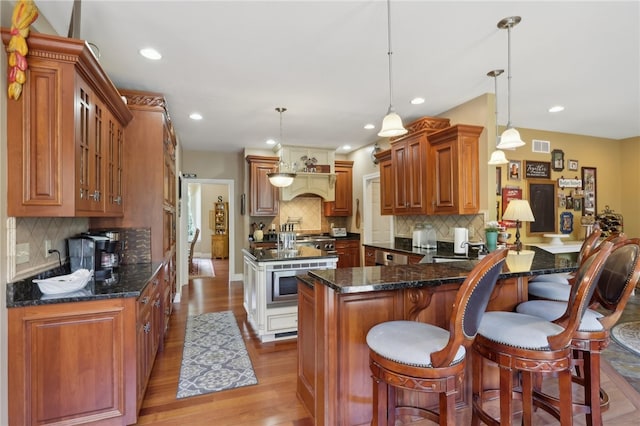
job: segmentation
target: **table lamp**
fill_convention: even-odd
[[[504,220],[516,220],[516,235],[515,246],[517,252],[520,252],[522,245],[520,238],[520,230],[521,222],[531,222],[535,221],[533,214],[528,201],[526,200],[511,200],[507,206],[502,218]]]

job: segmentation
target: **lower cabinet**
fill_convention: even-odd
[[[360,267],[360,240],[343,240],[337,239],[335,242],[335,249],[338,255],[338,259],[337,268]]]
[[[223,259],[229,257],[229,239],[228,235],[217,235],[213,234],[215,235],[211,235],[212,258],[221,258]]]
[[[374,266],[376,265],[375,260],[375,249],[372,247],[365,246],[364,249],[364,266]]]
[[[139,298],[120,298],[8,308],[8,363],[11,367],[8,373],[9,425],[65,424],[124,425],[136,423],[138,413],[157,351],[164,335],[164,315],[161,299],[163,283],[162,272],[158,272],[145,287]]]

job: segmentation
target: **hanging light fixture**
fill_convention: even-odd
[[[392,59],[391,36],[391,23],[390,0],[387,0],[388,30],[388,53],[389,75],[389,96],[390,100],[387,115],[384,117],[381,130],[377,135],[381,137],[391,137],[400,136],[406,134],[407,132],[403,125],[400,117],[394,110],[392,105],[393,101],[392,78]]]
[[[496,141],[496,145],[499,145],[500,137],[498,131],[498,90],[497,77],[505,71],[501,69],[496,69],[487,73],[487,76],[494,78],[495,108],[495,123]],[[492,152],[490,159],[488,162],[489,165],[499,165],[508,163],[504,151],[497,149]]]
[[[278,164],[278,172],[269,173],[267,174],[269,181],[273,186],[280,187],[286,187],[292,184],[296,175],[295,171],[292,172],[290,165],[281,160]],[[279,143],[282,144],[282,115],[287,109],[283,107],[276,107],[275,109],[280,115],[280,139]]]
[[[521,16],[513,16],[502,19],[497,25],[498,28],[503,29],[507,28],[508,34],[508,77],[508,116],[507,129],[502,133],[498,147],[500,149],[514,149],[525,145],[525,142],[521,138],[519,133],[516,129],[512,127],[511,120],[511,38],[511,28],[518,24],[521,20]]]

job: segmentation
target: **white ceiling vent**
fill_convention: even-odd
[[[550,153],[550,141],[538,140],[533,139],[535,140],[532,140],[532,152],[541,153]]]

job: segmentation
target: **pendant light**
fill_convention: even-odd
[[[487,76],[494,78],[495,108],[495,119],[496,145],[499,145],[500,137],[498,131],[498,90],[497,77],[505,71],[501,69],[496,69],[487,73]],[[492,152],[488,165],[499,165],[508,163],[504,151],[497,149]]]
[[[498,147],[500,149],[514,149],[525,145],[525,142],[521,138],[519,133],[516,129],[512,127],[511,120],[511,38],[511,28],[518,24],[521,20],[521,16],[513,16],[502,19],[497,25],[498,28],[503,29],[507,28],[508,34],[508,65],[507,69],[508,75],[508,116],[507,129],[502,133]]]
[[[388,53],[389,75],[389,96],[390,100],[387,115],[384,117],[381,130],[377,135],[381,137],[394,137],[406,134],[407,132],[403,125],[400,117],[394,110],[392,105],[393,101],[392,78],[392,59],[391,36],[391,17],[390,0],[387,0],[388,33]]]
[[[285,187],[290,186],[293,182],[296,176],[295,171],[292,173],[290,165],[281,160],[278,164],[278,172],[269,173],[267,174],[269,181],[273,186],[280,187]],[[279,143],[282,144],[282,115],[287,109],[283,107],[278,107],[274,109],[280,114],[280,139]]]

